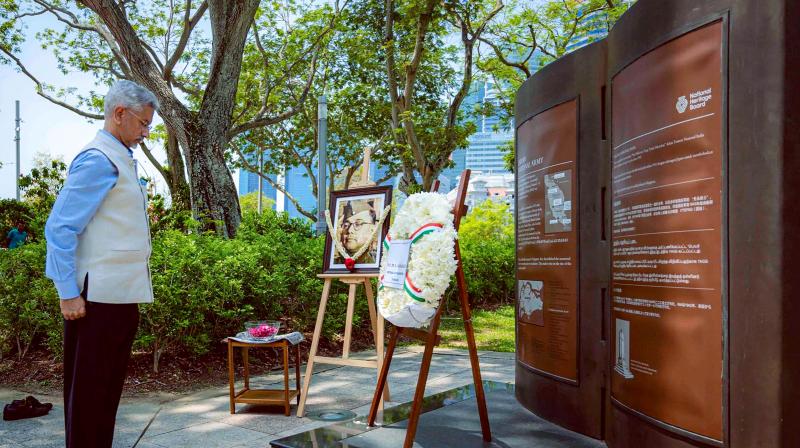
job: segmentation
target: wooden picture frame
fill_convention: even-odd
[[[370,187],[336,191],[331,192],[329,206],[331,223],[336,229],[336,233],[348,253],[353,255],[374,230],[374,224],[380,221],[381,215],[385,207],[391,205],[392,191],[392,186],[375,186]],[[388,214],[372,243],[372,248],[368,249],[356,262],[354,271],[349,271],[344,264],[344,259],[335,249],[330,229],[326,233],[323,266],[323,273],[379,273],[382,253],[382,242],[389,230],[389,218]],[[343,229],[342,224],[346,222],[350,223]]]

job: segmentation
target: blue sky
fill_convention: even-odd
[[[23,174],[30,171],[34,154],[38,151],[47,152],[54,156],[62,156],[67,164],[91,140],[98,129],[102,128],[103,122],[89,120],[50,102],[36,94],[34,82],[10,65],[0,65],[0,162],[4,163],[0,171],[0,198],[15,198],[15,149],[14,134],[15,100],[20,100],[21,124],[21,170]],[[61,28],[55,20],[44,15],[27,19],[28,27],[26,41],[19,56],[30,72],[42,81],[61,87],[74,87],[85,93],[94,87],[91,77],[80,73],[72,73],[65,76],[57,69],[55,59],[50,51],[41,49],[35,38],[36,32],[48,27]],[[165,192],[166,188],[163,181],[139,149],[135,149],[135,156],[143,166],[144,170],[156,179],[156,191]],[[155,156],[162,161],[165,157],[159,147]],[[160,123],[160,118],[156,117],[154,123]]]

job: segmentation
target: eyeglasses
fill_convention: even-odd
[[[128,112],[139,120],[141,126],[147,130],[150,131],[152,127],[152,123],[149,123],[145,120],[136,114],[131,111],[131,110],[127,109]]]
[[[351,222],[345,221],[343,224],[343,228],[344,230],[348,230],[351,228],[356,231],[360,231],[363,226],[366,225],[372,225],[375,223],[373,222],[368,222],[360,220],[356,220],[355,222]]]

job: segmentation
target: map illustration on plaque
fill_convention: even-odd
[[[527,322],[539,326],[544,326],[543,311],[543,290],[544,284],[542,281],[530,280],[519,280],[518,284],[519,298],[518,296],[519,308],[519,320]]]
[[[630,369],[630,324],[628,320],[616,319],[617,340],[616,341],[616,362],[614,370],[619,374],[626,379],[630,379],[634,377]]]
[[[571,170],[567,170],[544,175],[546,205],[545,210],[545,233],[549,233],[568,232],[572,230],[572,181]]]

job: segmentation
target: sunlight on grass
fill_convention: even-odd
[[[478,350],[483,350],[503,352],[515,352],[514,316],[515,308],[511,304],[492,311],[477,310],[473,311],[473,321],[477,346]],[[443,341],[439,347],[465,349],[467,345],[462,318],[458,317],[443,317],[439,331]]]

